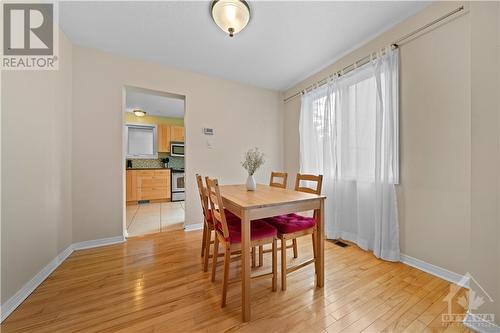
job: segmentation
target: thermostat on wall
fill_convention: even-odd
[[[203,133],[206,135],[214,135],[214,129],[212,128],[203,128]]]

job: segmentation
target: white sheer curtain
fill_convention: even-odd
[[[390,50],[363,66],[303,96],[302,100],[300,120],[300,154],[301,172],[310,173],[320,173],[324,175],[323,191],[327,196],[325,215],[327,238],[340,238],[354,242],[364,249],[373,251],[376,256],[386,260],[399,261],[399,233],[395,185],[399,180],[399,164],[398,123],[399,104],[398,93],[399,54],[397,50]]]

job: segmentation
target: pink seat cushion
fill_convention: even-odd
[[[263,220],[252,220],[251,223],[251,240],[258,240],[277,236],[277,229]],[[228,223],[229,238],[227,240],[231,243],[241,243],[241,223]],[[222,233],[222,227],[219,223],[216,228]]]
[[[303,216],[296,214],[290,214],[282,215],[269,218],[265,219],[267,223],[271,224],[273,226],[277,229],[279,233],[284,234],[292,233],[308,229],[313,227],[317,224],[314,218]]]

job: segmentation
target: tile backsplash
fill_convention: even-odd
[[[184,167],[184,157],[173,157],[168,153],[158,153],[158,159],[132,159],[132,168],[158,168],[165,167],[161,159],[165,158],[169,158],[168,168],[180,169]]]

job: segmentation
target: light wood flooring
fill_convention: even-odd
[[[201,232],[170,231],[129,239],[127,243],[75,252],[1,325],[0,332],[240,332],[443,332],[470,332],[460,324],[442,324],[441,314],[447,312],[447,305],[443,300],[449,291],[450,283],[403,264],[384,262],[354,246],[342,248],[329,242],[325,244],[326,258],[325,263],[325,289],[315,289],[313,265],[289,275],[287,292],[271,292],[271,279],[252,280],[252,322],[241,323],[240,300],[240,285],[237,281],[229,285],[227,307],[221,310],[220,305],[222,271],[220,265],[216,282],[210,283],[209,274],[202,272],[200,254]],[[299,240],[299,260],[306,260],[311,252],[309,237]],[[238,280],[239,263],[231,263],[230,279]],[[270,255],[266,253],[263,271],[270,268]],[[452,312],[461,314],[465,310],[455,304]]]

